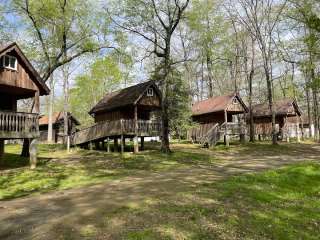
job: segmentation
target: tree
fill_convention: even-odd
[[[241,8],[241,14],[239,10],[238,16],[240,20],[246,27],[248,31],[253,37],[257,42],[262,56],[264,73],[265,75],[269,108],[272,115],[272,143],[275,144],[277,143],[276,127],[275,120],[275,112],[273,102],[273,53],[274,55],[273,48],[274,44],[273,39],[274,32],[277,25],[279,21],[281,13],[282,13],[286,5],[287,1],[263,0],[239,0]]]
[[[46,82],[55,70],[77,59],[83,55],[89,53],[93,53],[105,48],[111,48],[105,36],[108,32],[104,29],[100,32],[98,26],[106,27],[106,24],[97,24],[97,18],[91,16],[96,14],[99,15],[97,10],[91,4],[83,0],[22,0],[24,1],[13,0],[10,8],[22,17],[23,25],[27,24],[26,28],[31,37],[31,47],[36,45],[35,50],[39,53],[39,67],[42,79]],[[49,104],[49,122],[48,141],[52,140],[52,113],[53,97],[51,97]],[[54,79],[50,79],[50,84],[53,88]],[[65,112],[65,120],[67,118]],[[69,85],[66,82],[65,86]]]
[[[118,2],[115,9],[117,13],[117,18],[113,18],[112,20],[115,25],[140,37],[149,44],[146,50],[149,55],[155,55],[159,60],[154,77],[160,86],[162,93],[162,141],[161,150],[166,153],[170,153],[169,138],[169,110],[170,106],[168,97],[170,93],[170,82],[168,78],[173,66],[177,63],[172,58],[172,40],[175,32],[180,22],[189,3],[189,0],[181,1],[172,0],[164,1],[149,0],[145,1],[135,0],[127,0]]]

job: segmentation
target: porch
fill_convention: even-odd
[[[31,139],[39,137],[39,128],[38,119],[39,115],[34,113],[28,113],[8,111],[2,111],[4,110],[0,111],[0,139],[25,139],[27,138]]]

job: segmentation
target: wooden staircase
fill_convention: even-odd
[[[204,147],[209,147],[214,146],[221,140],[226,136],[236,135],[240,136],[245,134],[245,124],[241,123],[240,123],[225,122],[220,125],[220,124],[216,123],[205,131],[200,127],[192,129],[190,135],[192,140],[199,143]]]

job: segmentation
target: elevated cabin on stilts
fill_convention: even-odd
[[[109,149],[109,141],[113,139],[115,149],[117,150],[120,142],[120,149],[123,153],[125,146],[125,142],[128,138],[134,140],[134,152],[139,152],[138,137],[140,137],[141,149],[144,149],[144,137],[155,137],[160,136],[161,130],[161,123],[158,112],[161,110],[161,93],[156,85],[153,81],[149,81],[139,84],[110,93],[106,95],[91,109],[89,113],[94,119],[96,124],[88,128],[79,131],[75,133],[72,141],[74,145],[87,146],[88,144],[91,149],[94,142],[97,148],[101,148],[101,143],[103,146],[106,139],[107,143],[107,149]]]
[[[64,112],[60,111],[61,112],[54,112],[52,118],[52,126],[53,124],[52,130],[53,142],[56,143],[63,143],[64,135]],[[47,141],[48,135],[48,127],[49,121],[48,116],[45,115],[41,115],[39,120],[40,140],[40,141],[44,142]],[[67,113],[68,119],[68,136],[70,136],[76,132],[77,128],[80,124],[80,122],[69,112]]]
[[[283,100],[274,101],[273,105],[275,112],[275,117],[276,129],[279,141],[284,139],[288,141],[290,136],[294,130],[296,136],[299,141],[301,134],[300,128],[301,118],[302,113],[296,101],[291,99],[281,99]],[[258,136],[258,140],[264,140],[272,137],[272,114],[269,107],[268,103],[255,104],[252,109],[253,115],[255,135]],[[293,120],[297,121],[294,123],[291,121]]]
[[[224,139],[226,145],[229,145],[229,136],[239,136],[242,141],[244,141],[245,133],[245,115],[248,111],[246,106],[238,94],[229,94],[231,95],[218,96],[194,103],[192,107],[192,120],[199,125],[189,130],[188,134],[188,138],[194,142],[198,142],[204,145],[209,146],[215,145],[220,139]]]
[[[40,105],[39,100],[39,96],[45,95],[49,95],[49,90],[37,72],[23,53],[16,43],[11,43],[4,46],[0,46],[0,158],[4,152],[4,141],[11,139],[23,139],[26,147],[30,146],[30,160],[32,169],[36,166],[36,140],[39,136],[39,121],[38,123]],[[21,99],[26,99],[29,98],[33,98],[32,108],[30,112],[17,112],[17,101]],[[23,155],[29,155],[27,150]]]

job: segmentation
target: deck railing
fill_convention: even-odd
[[[15,138],[34,138],[39,136],[39,122],[38,120],[39,116],[38,114],[30,113],[16,112],[6,111],[0,111],[0,138],[8,138],[6,139]]]
[[[157,121],[143,120],[137,120],[137,133],[135,127],[135,121],[132,119],[122,119],[120,120],[110,121],[106,121],[100,122],[94,125],[74,133],[71,140],[73,144],[80,144],[112,136],[129,135],[129,136],[137,134],[139,136],[159,136],[161,129],[161,123]]]

